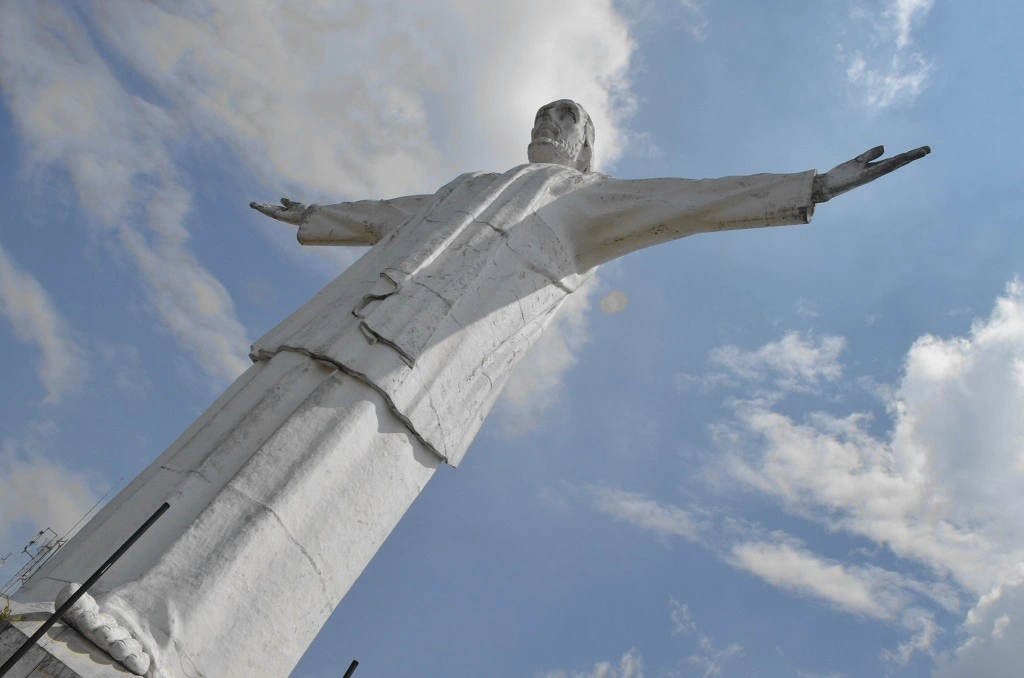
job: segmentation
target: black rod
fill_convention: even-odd
[[[0,677],[6,674],[29,650],[96,582],[152,525],[169,507],[169,503],[165,502],[141,527],[137,529],[119,549],[76,591],[69,597],[67,601],[48,618],[37,630],[0,668]]]
[[[351,678],[357,667],[359,663],[357,660],[353,660],[343,677],[344,678]]]

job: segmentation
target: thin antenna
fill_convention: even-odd
[[[0,587],[0,595],[8,595],[14,589],[24,584],[61,548],[67,543],[68,537],[107,497],[124,479],[123,475],[73,526],[60,537],[49,527],[39,531],[35,536],[21,551],[30,559],[18,572]],[[41,542],[41,538],[48,532],[52,533],[53,537]],[[36,545],[35,554],[29,550]],[[10,554],[0,562],[2,564]]]
[[[8,595],[14,587],[23,583],[58,549],[67,541],[62,539],[50,528],[46,528],[38,533],[21,551],[30,559],[12,578],[5,583],[0,591],[0,595]],[[41,536],[47,533],[53,534],[44,540]],[[34,552],[30,549],[35,546]]]
[[[124,480],[124,475],[92,506],[85,514],[84,513],[81,519],[66,532],[62,538],[66,541],[69,534],[71,534],[93,511],[96,507],[100,505],[107,496]]]

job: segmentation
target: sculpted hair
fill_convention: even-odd
[[[593,152],[595,141],[595,128],[591,118],[582,105],[574,102],[581,116],[584,120],[584,144],[577,157],[575,168],[582,172],[590,172],[593,158]]]

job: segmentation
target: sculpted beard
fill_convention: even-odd
[[[549,152],[553,153],[555,157],[553,161],[562,164],[573,164],[576,160],[584,145],[584,141],[580,141],[575,143],[565,140],[538,139],[530,144],[532,146],[545,146],[551,149]]]

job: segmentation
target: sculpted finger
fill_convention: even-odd
[[[287,198],[280,198],[280,203],[286,207],[290,207],[293,203],[294,202]]]
[[[926,146],[900,154],[886,161],[879,163],[876,167],[876,171],[880,170],[878,176],[889,173],[923,157],[930,153],[930,148]]]
[[[884,154],[884,146],[880,145],[868,150],[855,158],[855,161],[862,163],[868,163],[880,157]]]
[[[922,158],[930,153],[930,147],[924,146],[901,154],[895,158],[900,160],[899,167]]]
[[[923,146],[903,154],[911,157],[911,161],[919,159],[931,153],[930,146]]]
[[[250,207],[271,218],[282,221],[288,221],[288,217],[285,209],[279,206],[263,204],[254,202],[250,204]]]

